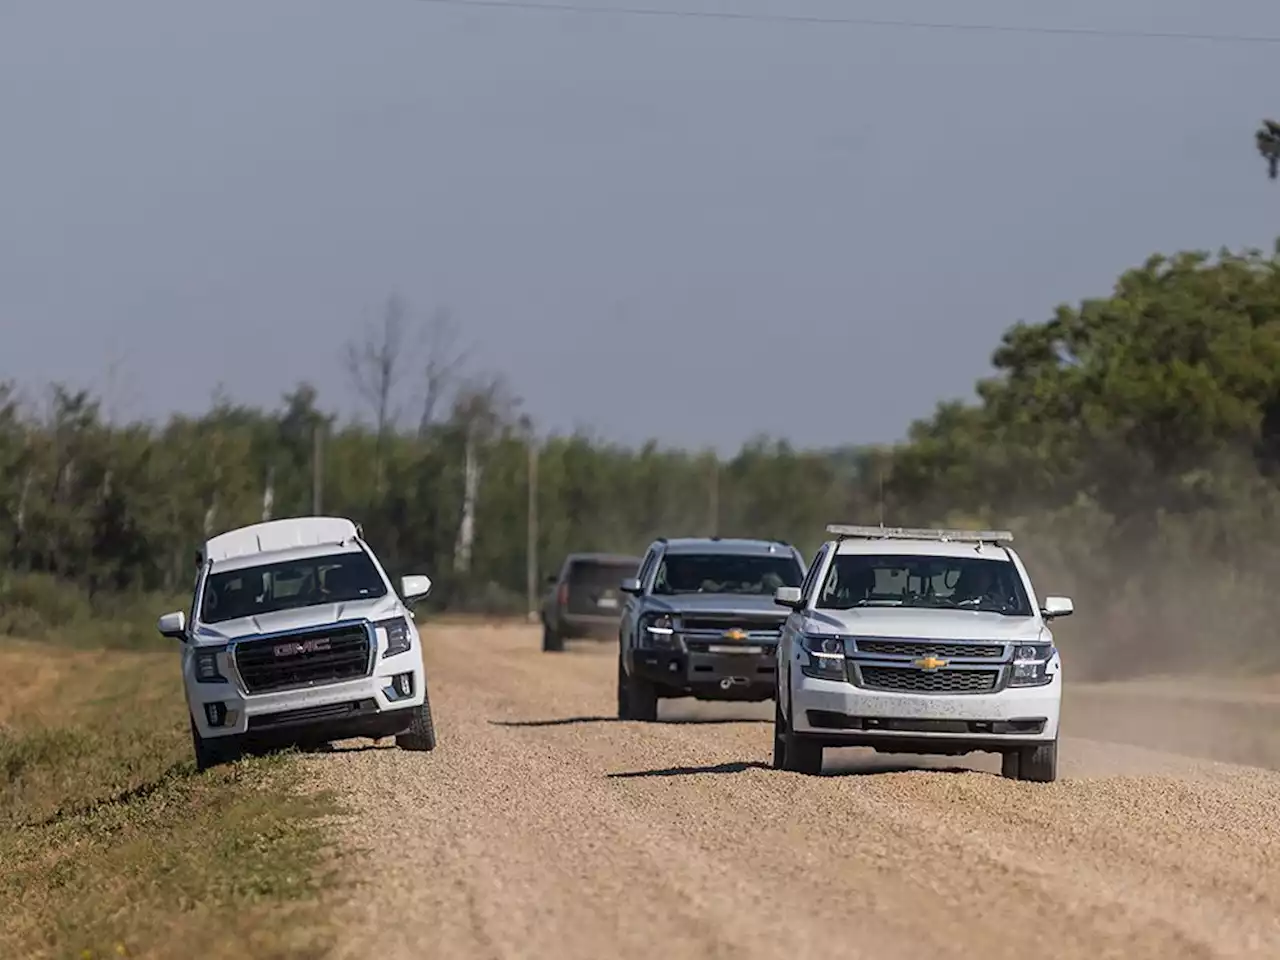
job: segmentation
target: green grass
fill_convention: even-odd
[[[247,956],[277,960],[323,957],[328,945],[321,895],[336,857],[327,847],[321,818],[337,811],[332,798],[309,791],[293,756],[256,757],[202,774],[195,773],[176,652],[72,649],[68,645],[0,640],[0,671],[6,680],[0,698],[0,958],[176,957],[197,951],[203,960]]]

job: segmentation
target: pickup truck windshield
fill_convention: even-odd
[[[217,623],[244,617],[319,604],[348,602],[378,598],[387,594],[385,584],[367,555],[362,552],[349,552],[286,562],[212,573],[207,579],[201,605],[201,620],[206,623]]]
[[[800,586],[804,573],[793,555],[674,554],[665,557],[657,572],[652,592],[656,595],[705,593],[748,594],[754,595],[771,594],[780,586]]]
[[[815,605],[822,609],[850,609],[856,607],[899,606],[967,609],[1017,616],[1032,616],[1032,610],[1017,569],[1011,561],[973,557],[950,557],[903,555],[853,555],[836,555]]]

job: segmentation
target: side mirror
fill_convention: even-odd
[[[801,589],[797,587],[784,586],[776,589],[774,596],[774,600],[776,604],[794,609],[798,609],[801,605],[802,599]]]
[[[637,578],[632,577],[623,579],[620,584],[620,588],[622,592],[635,596],[639,596],[642,592],[641,581]]]
[[[429,593],[432,587],[432,582],[429,577],[421,575],[412,575],[401,578],[401,594],[406,602],[413,602],[425,598]]]
[[[161,636],[171,639],[185,641],[187,624],[185,612],[180,611],[165,614],[157,620],[157,629]]]
[[[553,586],[557,584],[559,579],[558,574],[548,574],[545,578],[545,583],[549,586]]]
[[[1049,596],[1044,599],[1041,615],[1044,619],[1049,620],[1072,615],[1074,611],[1074,606],[1071,598],[1059,596]]]

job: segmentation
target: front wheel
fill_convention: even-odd
[[[642,678],[630,676],[626,674],[620,652],[618,667],[618,719],[653,722],[658,719],[658,691],[654,684]]]
[[[1056,780],[1058,743],[1056,739],[1048,743],[1014,749],[1004,753],[1002,759],[1002,777],[1031,782],[1049,783]]]
[[[786,769],[785,762],[785,737],[786,731],[784,718],[779,697],[775,701],[774,735],[773,744],[772,768],[776,770]]]
[[[242,752],[238,743],[234,737],[205,739],[201,737],[193,718],[190,723],[197,772],[203,772],[216,766],[233,762],[239,759]]]
[[[424,689],[424,699],[420,706],[411,708],[412,719],[409,729],[394,739],[398,748],[410,751],[431,751],[437,746],[437,739],[428,697]]]
[[[778,762],[778,754],[781,753],[781,769],[808,775],[817,775],[822,772],[824,748],[821,744],[794,731],[790,716],[783,713],[779,704],[776,712],[775,729],[775,767]],[[776,729],[778,724],[782,726],[780,743]]]

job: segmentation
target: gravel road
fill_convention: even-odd
[[[927,759],[830,750],[823,777],[769,770],[772,707],[664,703],[659,724],[614,720],[615,648],[588,644],[558,655],[543,654],[533,628],[440,627],[426,632],[432,701],[442,743],[431,755],[353,743],[307,759],[319,783],[342,793],[356,813],[340,826],[363,879],[337,908],[343,958],[564,958],[810,958],[1045,958],[1116,960],[1280,956],[1280,773],[1101,741],[1112,729],[1168,738],[1177,727],[1133,719],[1178,706],[1154,698],[1137,707],[1113,689],[1081,692],[1065,723],[1094,737],[1063,740],[1063,779],[1051,786],[1004,781],[995,758]]]

